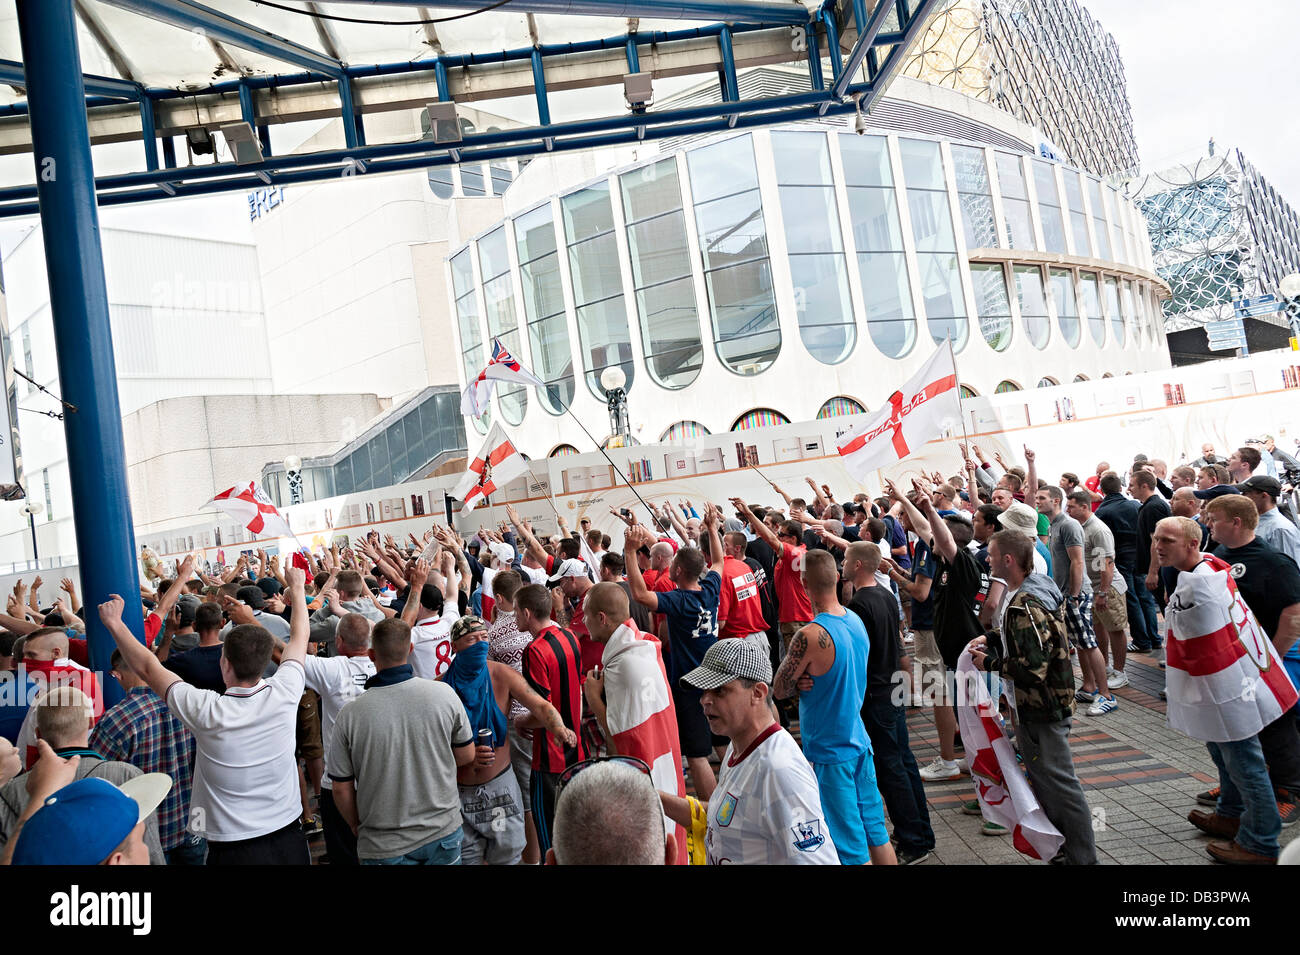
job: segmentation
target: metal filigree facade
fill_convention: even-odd
[[[1076,0],[953,0],[934,17],[905,66],[904,74],[958,91],[994,105],[1037,127],[1066,161],[1101,176],[1128,175],[1138,168],[1138,155],[1118,44]]]
[[[1192,162],[1134,179],[1127,189],[1147,219],[1156,271],[1169,283],[1174,295],[1163,303],[1166,331],[1177,331],[1212,321],[1234,317],[1233,299],[1277,292],[1278,281],[1289,272],[1300,271],[1300,221],[1295,212],[1236,149],[1226,154],[1206,156]],[[1281,314],[1259,317],[1263,321],[1286,324]]]

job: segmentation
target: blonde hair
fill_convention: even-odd
[[[1162,525],[1176,528],[1179,534],[1189,542],[1195,543],[1199,550],[1202,539],[1201,527],[1194,519],[1178,516],[1172,516],[1163,519],[1157,523],[1155,530],[1158,531]]]
[[[36,727],[39,734],[53,749],[84,741],[89,730],[93,709],[90,699],[78,688],[66,685],[53,687],[37,698],[34,705],[36,709]]]

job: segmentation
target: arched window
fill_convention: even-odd
[[[999,264],[971,264],[970,270],[977,310],[978,320],[981,333],[988,345],[996,351],[1003,351],[1011,344],[1012,332],[1011,313],[1003,266]]]
[[[1050,269],[1051,290],[1057,314],[1058,326],[1067,344],[1072,348],[1078,347],[1081,335],[1081,330],[1072,272],[1064,269]]]
[[[999,383],[995,389],[995,394],[999,394],[1022,391],[1020,385],[1013,381],[1009,380],[1004,380]]]
[[[977,391],[971,387],[965,384],[960,384],[960,394],[961,398],[974,398],[979,396]]]
[[[1076,377],[1072,380],[1076,383],[1081,382],[1086,382],[1090,380],[1087,375],[1080,374],[1075,376]]]
[[[1037,382],[1036,387],[1039,388],[1054,387],[1059,385],[1058,381],[1051,377],[1047,376],[1042,378]]]
[[[709,435],[711,432],[699,422],[690,420],[683,420],[675,423],[665,430],[659,441],[670,443]]]
[[[1035,348],[1042,349],[1047,346],[1050,336],[1050,317],[1047,298],[1044,287],[1042,269],[1038,266],[1022,266],[1018,265],[1014,267],[1017,296],[1021,314],[1021,323],[1026,335]]]
[[[547,457],[556,458],[568,456],[574,456],[580,454],[579,449],[569,444],[566,443],[558,445],[552,449]]]
[[[533,365],[531,370],[545,382],[546,388],[536,390],[543,406],[551,414],[562,414],[572,400],[575,388],[573,362],[561,283],[559,258],[551,206],[547,203],[514,219],[514,227],[525,313]]]
[[[866,413],[866,407],[853,398],[842,396],[837,396],[824,403],[819,410],[816,416],[818,420]]]
[[[463,367],[468,381],[473,380],[485,368],[486,358],[479,326],[479,317],[473,279],[473,268],[469,249],[465,248],[451,259],[452,280],[456,314],[460,335]],[[491,410],[489,406],[480,417],[473,419],[475,427],[480,433],[487,434],[491,419]]]
[[[771,409],[761,408],[752,410],[737,418],[731,427],[730,431],[742,431],[756,428],[782,425],[790,423],[789,419],[782,414]]]
[[[968,339],[968,325],[951,211],[947,193],[939,143],[928,140],[899,139],[899,144],[916,253],[918,280],[924,302],[928,330],[934,343],[941,343],[950,338],[955,351],[961,351]]]
[[[504,224],[478,241],[477,246],[487,322],[489,341],[499,340],[504,348],[518,359],[521,352],[521,338],[518,319],[515,310],[513,280],[509,265],[507,236]],[[522,423],[527,406],[528,386],[501,382],[496,389],[497,404],[506,423],[517,426]]]

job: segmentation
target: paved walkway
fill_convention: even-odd
[[[1158,692],[1164,685],[1163,673],[1153,656],[1129,655],[1126,669],[1131,685],[1115,690],[1120,709],[1099,718],[1082,715],[1086,707],[1078,706],[1070,740],[1076,769],[1095,817],[1098,858],[1104,864],[1216,864],[1203,848],[1212,839],[1192,826],[1185,817],[1196,807],[1195,795],[1217,785],[1217,773],[1204,744],[1169,728]],[[962,814],[961,803],[975,797],[968,775],[959,780],[926,784],[930,815],[938,845],[926,864],[1042,864],[1018,853],[1008,836],[993,837],[981,835],[981,817]],[[929,710],[909,710],[911,745],[919,766],[927,766],[938,754],[937,735]],[[1282,845],[1300,835],[1300,825],[1282,831]]]

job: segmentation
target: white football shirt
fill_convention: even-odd
[[[720,769],[717,786],[709,801],[706,840],[706,853],[708,864],[839,864],[840,860],[825,823],[816,778],[798,743],[775,723],[735,765],[731,765],[733,750],[729,744]]]
[[[320,694],[322,741],[325,754],[325,774],[321,782],[322,788],[331,788],[329,755],[334,726],[339,712],[344,705],[357,697],[364,691],[366,681],[376,673],[375,663],[366,656],[339,656],[328,658],[309,656],[305,658],[306,686]]]
[[[411,628],[412,649],[409,659],[416,677],[435,681],[447,670],[454,656],[451,648],[450,629],[458,614],[445,614],[440,617],[431,617],[421,621]]]

